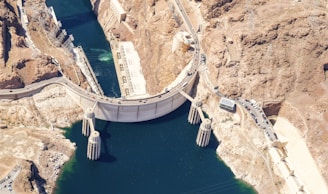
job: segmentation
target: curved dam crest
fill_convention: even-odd
[[[197,73],[197,69],[200,62],[200,52],[198,38],[189,22],[188,27],[192,34],[195,44],[193,60],[190,69],[182,71],[183,76],[178,80],[172,88],[168,89],[161,93],[156,95],[142,98],[132,99],[127,99],[123,97],[119,98],[111,98],[102,95],[111,91],[116,96],[119,90],[117,84],[116,76],[114,67],[108,63],[98,63],[111,60],[111,53],[106,49],[110,49],[107,41],[99,41],[83,42],[88,45],[85,50],[90,52],[85,52],[83,48],[83,44],[74,48],[74,45],[69,47],[76,57],[76,62],[86,77],[91,87],[98,95],[83,89],[71,82],[65,76],[61,79],[57,78],[56,83],[60,83],[66,87],[68,93],[79,106],[86,110],[92,107],[95,113],[96,118],[109,121],[122,122],[136,122],[145,121],[161,117],[175,110],[186,101],[186,97],[179,92],[189,94],[192,90]],[[80,28],[84,27],[91,30],[86,37],[95,38],[88,35],[96,29],[100,30],[95,16],[88,16],[83,13],[76,13],[73,10],[74,15],[66,15],[63,18],[63,30],[59,33],[62,40],[67,34],[65,28],[69,34],[76,32],[81,34],[71,39],[75,42],[82,42],[85,38],[79,37],[86,31]],[[47,85],[51,84],[51,80],[46,80],[20,90],[3,90],[0,98],[8,98],[17,99],[37,92]],[[88,18],[88,22],[84,23],[79,23],[72,26],[65,26],[82,17]],[[111,90],[107,87],[108,83],[112,85]],[[106,39],[103,33],[99,38]],[[93,60],[96,52],[97,60]],[[98,31],[93,34],[100,35]],[[92,59],[92,65],[88,62]],[[103,92],[102,88],[108,90]],[[94,19],[93,23],[90,19]]]
[[[192,126],[186,123],[188,105],[185,96],[180,92],[190,93],[195,80],[199,61],[199,50],[196,49],[193,66],[188,73],[176,86],[169,90],[152,97],[133,100],[128,100],[120,98],[112,98],[91,93],[82,89],[64,77],[50,79],[21,90],[6,90],[2,97],[17,99],[25,96],[29,96],[39,91],[44,87],[50,84],[57,83],[65,86],[67,92],[79,105],[85,109],[92,107],[96,117],[104,120],[116,122],[97,121],[94,128],[98,130],[96,142],[101,143],[102,150],[99,161],[91,162],[85,158],[86,138],[75,132],[67,136],[78,145],[77,151],[72,163],[65,168],[58,183],[56,193],[135,193],[136,191],[144,193],[205,193],[211,192],[224,193],[228,191],[234,193],[250,193],[250,189],[234,179],[232,173],[224,164],[219,162],[214,151],[218,144],[215,139],[209,140],[209,147],[201,150],[194,142],[198,126]],[[106,88],[105,93],[116,96],[119,92],[114,82],[102,81],[108,77],[115,78],[115,72],[107,71],[103,63],[99,67],[94,67],[95,74]],[[100,47],[92,45],[86,46],[87,55],[92,64],[107,61],[108,53],[99,53],[102,49],[90,49]],[[73,1],[66,2],[66,9],[75,8],[74,13],[78,13],[79,7],[90,7],[87,0],[81,1]],[[82,34],[80,27],[93,22],[88,19],[86,23],[77,24],[73,26]],[[81,130],[80,122],[73,126],[69,131]],[[65,18],[72,24],[75,16]],[[65,21],[63,21],[64,27],[70,32],[69,26],[65,26]],[[139,122],[137,123],[121,123],[119,122]],[[98,74],[101,70],[106,71],[102,74]],[[84,40],[76,38],[77,42]],[[103,54],[103,60],[98,59]],[[54,4],[63,2],[56,1]],[[182,105],[181,109],[175,110]],[[88,15],[79,13],[78,15]]]

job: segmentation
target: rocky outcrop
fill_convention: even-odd
[[[208,19],[220,17],[221,16],[230,10],[236,3],[236,1],[232,0],[209,0],[207,1],[202,1],[202,5],[203,7],[202,12],[203,16]]]
[[[9,75],[4,73],[0,72],[0,88],[3,89],[12,89],[24,87],[24,83],[22,81],[20,77],[17,73],[13,73]]]
[[[282,116],[286,118],[297,127],[300,133],[305,140],[324,178],[328,181],[326,160],[328,156],[327,144],[325,140],[328,136],[325,113],[328,107],[326,102],[328,98],[327,85],[324,74],[324,66],[327,62],[328,54],[328,46],[327,41],[321,41],[328,39],[327,31],[327,16],[326,1],[315,2],[309,1],[272,1],[268,0],[246,1],[217,1],[202,2],[202,9],[204,14],[208,9],[219,10],[217,14],[212,14],[206,18],[207,25],[204,34],[202,47],[207,55],[207,61],[211,80],[220,87],[222,93],[231,97],[241,96],[250,99],[254,99],[262,104],[269,116],[274,115]],[[242,163],[231,165],[233,169]],[[249,139],[254,138],[250,134]]]
[[[322,65],[325,63],[327,44],[320,41],[322,37],[327,37],[326,32],[326,15],[324,10],[314,10],[305,12],[301,4],[296,4],[279,2],[261,1],[255,1],[251,3],[240,1],[234,1],[230,3],[235,2],[232,10],[223,15],[209,19],[202,46],[205,51],[208,55],[208,64],[212,71],[212,78],[216,80],[223,93],[233,97],[240,96],[244,96],[250,98],[254,98],[259,101],[265,101],[284,100],[292,92],[296,90],[300,91],[311,92],[315,90],[313,86],[324,81],[324,77]],[[239,61],[235,64],[231,64],[232,59]],[[277,9],[280,5],[284,10]],[[220,45],[214,47],[207,45]],[[271,9],[270,13],[265,10]]]
[[[140,57],[143,72],[147,85],[147,92],[151,94],[155,94],[161,91],[174,80],[181,71],[188,63],[192,57],[192,52],[185,52],[179,51],[175,53],[171,53],[173,38],[176,32],[184,30],[183,23],[178,13],[173,4],[169,1],[148,1],[136,0],[132,2],[121,2],[123,7],[127,14],[126,22],[118,23],[115,18],[110,20],[111,16],[113,13],[109,5],[109,1],[99,0],[91,0],[96,14],[98,15],[98,20],[101,25],[102,26],[107,37],[109,40],[109,32],[112,31],[119,36],[122,41],[126,40],[133,42]]]
[[[21,171],[16,178],[14,182],[13,187],[19,191],[23,191],[24,192],[29,193],[34,191],[33,182],[33,180],[36,180],[37,171],[33,169],[35,169],[35,164],[31,161],[27,160],[24,160],[20,161],[20,166],[22,170]]]
[[[17,1],[13,0],[0,1],[0,41],[1,45],[0,50],[0,83],[1,81],[0,88],[19,88],[32,83],[58,76],[59,74],[59,68],[54,64],[52,62],[51,58],[55,58],[59,62],[61,71],[74,82],[82,86],[85,85],[85,79],[74,62],[72,54],[66,49],[57,45],[51,36],[52,32],[56,27],[52,18],[45,9],[47,8],[44,0],[38,0],[24,1],[24,8],[28,21],[24,27],[22,26],[18,12]]]
[[[24,83],[26,85],[40,81],[54,77],[57,77],[59,74],[58,69],[55,64],[53,64],[50,57],[49,57],[42,56],[37,59],[33,60],[29,59],[25,59],[18,61],[15,65],[15,69]]]
[[[263,106],[263,110],[265,113],[267,117],[273,116],[277,116],[279,114],[282,104],[282,103],[278,101],[279,102],[265,102],[265,104]]]
[[[328,167],[325,162],[328,156],[324,139],[328,136],[326,122],[328,117],[324,110],[328,110],[327,99],[328,91],[325,76],[328,52],[327,38],[327,12],[326,7],[327,1],[318,1],[314,2],[309,0],[299,1],[267,0],[243,1],[231,0],[209,0],[207,1],[197,1],[203,17],[201,24],[202,49],[206,55],[206,59],[209,77],[213,84],[218,85],[223,94],[230,97],[243,97],[249,99],[254,99],[262,104],[266,113],[270,116],[282,115],[290,120],[302,132],[313,155],[323,175],[328,180],[327,171]],[[169,2],[159,1],[123,1],[123,6],[128,13],[127,24],[131,27],[132,32],[121,24],[107,21],[110,14],[109,1],[92,0],[99,21],[107,33],[112,26],[122,40],[133,40],[142,59],[144,74],[148,83],[160,88],[161,83],[169,83],[162,80],[171,80],[172,66],[171,55],[168,51],[169,34],[176,31],[180,28],[177,21],[173,21],[174,15]],[[230,115],[220,115],[218,123],[214,122],[216,130],[220,130],[217,135],[225,140],[217,152],[232,169],[237,176],[254,185],[261,194],[267,191],[279,191],[285,186],[284,181],[274,174],[277,169],[273,169],[267,164],[271,162],[267,156],[262,133],[258,131],[249,123],[243,127],[250,131],[241,131],[236,127],[237,123],[230,123]],[[197,95],[205,95],[206,101],[205,106],[217,107],[215,99],[209,100],[211,95],[200,86],[197,91]],[[218,117],[218,112],[212,108],[207,108],[208,113],[214,118]],[[246,150],[239,144],[242,140],[250,149]],[[171,13],[164,16],[162,10]],[[149,91],[155,91],[147,85]],[[154,64],[162,64],[163,68]],[[267,177],[269,171],[272,177]]]
[[[29,97],[18,100],[0,102],[0,122],[7,127],[0,130],[0,147],[2,147],[0,155],[0,162],[5,165],[4,158],[9,157],[12,159],[7,160],[8,166],[12,166],[22,159],[31,161],[26,165],[22,165],[22,173],[20,173],[17,183],[13,188],[18,193],[29,193],[45,191],[47,193],[51,193],[55,186],[56,180],[65,162],[69,160],[75,149],[75,145],[65,138],[62,131],[56,127],[68,127],[74,122],[82,119],[83,112],[73,100],[67,94],[64,87],[57,85],[53,85],[47,87],[33,97]],[[2,165],[0,171],[3,172]]]
[[[34,192],[41,193],[46,193],[45,187],[46,181],[40,176],[39,171],[37,167],[33,161],[27,160],[23,160],[19,162],[19,165],[22,169],[18,176],[15,180],[13,185],[14,189],[20,192],[29,193],[36,193]]]
[[[6,54],[6,47],[5,49],[6,41],[6,28],[5,24],[1,21],[0,22],[0,67],[4,67]]]

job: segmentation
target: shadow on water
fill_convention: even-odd
[[[191,104],[189,101],[185,101],[180,107],[169,114],[156,119],[150,120],[146,122],[140,122],[135,124],[141,125],[158,124],[164,124],[172,120],[173,119],[179,119],[177,118],[185,119],[186,122],[188,122],[187,119],[188,119],[184,114],[184,113],[189,111],[189,108]]]
[[[219,143],[215,138],[213,133],[212,133],[209,143],[206,148],[207,149],[216,150],[219,145]]]
[[[110,163],[117,161],[117,159],[112,155],[110,153],[108,149],[108,144],[107,139],[108,141],[111,137],[111,134],[108,132],[109,128],[110,122],[106,122],[105,126],[101,129],[100,133],[101,137],[102,145],[101,151],[102,150],[100,157],[101,158],[97,161],[99,162],[103,162]]]
[[[88,12],[86,12],[62,17],[61,19],[65,24],[65,26],[70,26],[68,27],[73,28],[77,26],[84,25],[89,22],[94,22],[95,19],[92,11]]]

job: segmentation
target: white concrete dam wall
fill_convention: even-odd
[[[173,89],[173,90],[154,97],[137,100],[127,100],[111,98],[104,97],[100,97],[92,94],[88,95],[83,95],[76,90],[72,90],[71,88],[67,87],[67,92],[81,107],[85,108],[92,108],[97,101],[94,111],[96,118],[109,121],[122,122],[137,122],[149,120],[161,117],[175,110],[183,104],[187,99],[182,95],[181,95],[177,89]],[[181,88],[189,95],[193,87],[196,76],[193,76],[190,80],[187,85]]]

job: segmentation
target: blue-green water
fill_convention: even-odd
[[[93,68],[95,74],[101,86],[106,86],[102,87],[104,92],[107,96],[118,97],[120,96],[119,88],[117,79],[115,71],[115,68],[111,53],[109,44],[106,40],[105,36],[100,26],[97,21],[96,17],[91,10],[91,6],[88,0],[47,0],[47,6],[53,6],[57,17],[62,23],[64,28],[69,34],[73,34],[74,38],[74,45],[76,46],[81,45],[83,48]]]
[[[96,129],[101,133],[102,143],[102,150],[100,160],[96,161],[90,161],[86,159],[87,138],[81,135],[81,122],[74,124],[72,128],[67,129],[66,137],[77,144],[77,151],[70,161],[66,164],[58,181],[55,193],[60,194],[70,194],[74,193],[85,194],[116,194],[120,193],[124,194],[137,193],[147,194],[190,193],[204,194],[209,193],[219,193],[248,194],[255,193],[253,189],[237,180],[235,180],[230,170],[217,157],[215,151],[218,143],[213,136],[207,148],[199,148],[195,143],[196,134],[199,126],[193,126],[187,123],[187,115],[190,105],[187,101],[181,108],[166,116],[152,121],[131,124],[100,121],[96,120]],[[76,45],[82,45],[106,94],[112,96],[120,96],[109,45],[106,41],[104,35],[93,14],[88,0],[47,0],[47,4],[54,7],[58,18],[69,33],[74,35]]]
[[[101,132],[102,144],[102,153],[99,161],[91,161],[86,158],[87,138],[82,136],[81,131],[81,122],[74,125],[72,129],[68,129],[67,137],[72,141],[77,143],[78,148],[74,157],[65,167],[63,173],[58,182],[56,193],[60,194],[79,193],[128,193],[157,194],[179,193],[184,194],[196,193],[200,194],[219,193],[231,193],[236,194],[241,193],[245,194],[254,193],[251,189],[233,178],[233,174],[216,156],[215,150],[218,144],[213,136],[209,146],[204,149],[196,146],[195,142],[198,126],[189,125],[186,120],[189,103],[186,103],[176,111],[169,115],[162,118],[147,122],[128,124],[106,122],[97,120],[96,127]]]

